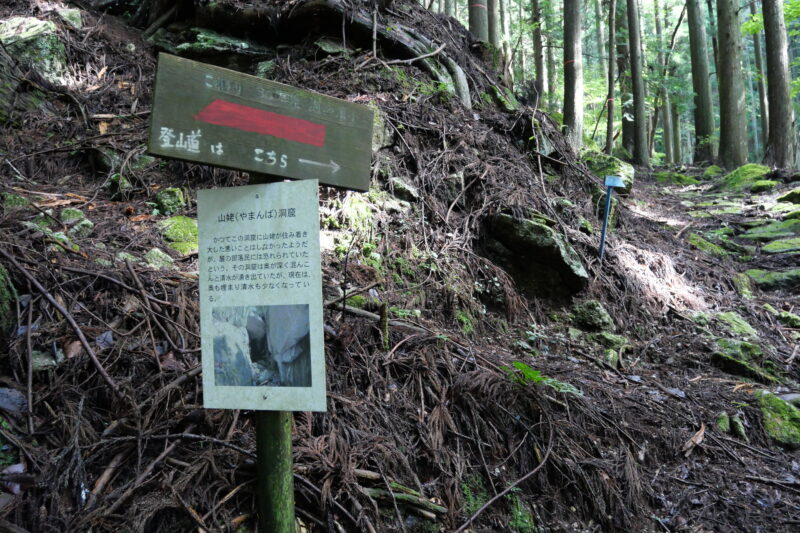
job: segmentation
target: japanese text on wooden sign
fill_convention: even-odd
[[[368,107],[233,71],[162,53],[159,58],[153,107],[151,117],[148,151],[156,155],[248,171],[300,179],[316,179],[325,184],[363,191],[369,189],[373,111]]]

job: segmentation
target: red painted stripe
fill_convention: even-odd
[[[193,117],[198,121],[228,127],[244,131],[267,135],[319,147],[325,146],[326,126],[298,118],[292,117],[226,101],[217,98]]]

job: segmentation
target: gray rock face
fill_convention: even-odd
[[[486,249],[493,258],[511,274],[520,289],[527,295],[560,299],[566,298],[582,290],[588,281],[588,274],[579,256],[564,237],[546,225],[532,220],[520,220],[506,214],[501,214],[494,217],[489,224],[484,240]]]

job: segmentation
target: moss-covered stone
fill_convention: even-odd
[[[750,188],[754,183],[764,177],[771,169],[766,166],[752,163],[744,165],[729,173],[719,182],[719,187],[726,190],[739,191]]]
[[[718,366],[727,372],[745,377],[752,378],[762,382],[779,382],[779,379],[758,365],[756,360],[764,354],[758,345],[749,342],[736,339],[720,338],[715,340],[715,347],[711,360]]]
[[[718,430],[723,433],[730,433],[731,428],[730,425],[730,417],[727,412],[723,412],[719,413],[715,421],[715,424]]]
[[[118,201],[124,199],[127,194],[132,191],[133,187],[132,185],[126,177],[119,173],[114,173],[109,179],[107,187],[112,200]]]
[[[158,209],[161,214],[168,215],[174,214],[180,210],[187,204],[182,190],[178,188],[170,187],[159,191],[156,195],[155,202]]]
[[[484,235],[485,245],[491,255],[501,264],[508,269],[523,292],[532,296],[558,298],[565,298],[583,289],[588,281],[588,275],[579,256],[565,238],[547,225],[528,219],[518,219],[506,214],[499,214],[492,218]]]
[[[594,333],[587,336],[592,341],[607,349],[620,350],[629,344],[628,339],[624,336],[607,332],[608,331],[600,331],[602,332]]]
[[[772,254],[794,252],[800,251],[800,237],[792,237],[790,238],[773,240],[762,247],[763,252]]]
[[[800,410],[767,390],[760,390],[754,394],[762,413],[764,429],[770,437],[783,446],[794,449],[800,448]]]
[[[25,207],[30,205],[30,201],[26,198],[22,196],[16,194],[10,193],[3,193],[3,207],[6,209],[21,207]]]
[[[60,218],[61,222],[66,223],[74,221],[84,219],[86,215],[79,209],[68,207],[62,210],[60,214]]]
[[[711,255],[719,257],[724,257],[729,254],[720,246],[705,239],[696,233],[690,233],[687,238],[687,241],[696,248]]]
[[[378,105],[371,100],[367,105],[373,112],[373,125],[372,132],[373,132],[371,145],[373,154],[384,148],[390,148],[394,143],[395,134],[393,128],[388,124],[382,111]]]
[[[758,193],[767,192],[775,188],[779,183],[779,182],[771,180],[756,180],[752,185],[750,189],[751,193]]]
[[[703,174],[703,178],[708,179],[714,178],[719,176],[723,174],[724,170],[720,167],[716,165],[712,165],[705,169]]]
[[[778,221],[752,228],[740,236],[740,238],[764,242],[800,235],[800,220],[794,219]]]
[[[74,29],[78,30],[82,29],[83,25],[82,17],[80,9],[74,8],[56,8],[56,12],[61,19],[68,25]]]
[[[619,368],[620,364],[620,352],[614,349],[608,348],[603,351],[603,361],[607,364],[613,368]]]
[[[621,177],[626,186],[618,191],[621,195],[630,193],[632,187],[635,179],[635,171],[634,166],[615,157],[598,151],[586,150],[581,153],[581,161],[596,175],[602,180],[609,175],[615,175]]]
[[[740,296],[748,300],[754,298],[752,283],[750,277],[743,273],[738,273],[734,275],[732,280],[735,287]]]
[[[173,266],[174,260],[166,253],[158,248],[152,248],[145,254],[144,258],[149,267],[158,269],[163,268],[168,268]]]
[[[32,68],[48,81],[55,84],[60,84],[65,73],[67,60],[65,48],[59,37],[57,27],[53,22],[40,20],[33,17],[11,17],[0,22],[0,40],[3,44],[5,49],[15,60]]]
[[[778,271],[771,271],[760,269],[750,269],[745,272],[759,288],[766,290],[785,289],[790,289],[800,285],[800,268]]]
[[[79,251],[79,246],[73,243],[67,235],[63,232],[53,230],[48,227],[37,224],[33,222],[24,221],[21,224],[25,227],[41,234],[47,242],[48,241],[57,243],[53,251],[61,251],[63,247],[73,251]]]
[[[157,223],[162,235],[170,248],[184,255],[190,254],[198,251],[199,244],[198,237],[198,225],[196,220],[192,218],[184,216],[174,216]]]
[[[703,327],[708,326],[711,320],[710,314],[700,311],[698,311],[691,314],[689,318],[697,325]]]
[[[751,339],[757,338],[758,335],[755,329],[742,317],[738,313],[732,312],[724,312],[716,314],[716,319],[722,323],[727,330],[738,338]]]
[[[769,304],[768,303],[763,306],[765,310],[766,310],[773,315],[783,324],[789,327],[796,328],[800,328],[800,316],[797,315],[788,311],[779,311]]]
[[[225,35],[203,28],[193,28],[187,31],[190,40],[180,43],[175,47],[176,51],[182,54],[203,55],[217,55],[220,53],[234,53],[241,56],[264,56],[269,54],[270,50],[266,47],[241,39]],[[191,40],[192,33],[194,40]]]
[[[598,331],[614,331],[615,327],[613,319],[600,302],[596,300],[588,300],[574,304],[572,310],[572,317],[574,322],[579,326],[587,330]]]
[[[82,218],[69,229],[67,233],[70,238],[83,238],[88,237],[92,233],[95,226],[93,222],[86,218]]]
[[[700,182],[694,178],[678,172],[670,171],[661,171],[654,174],[655,178],[658,183],[683,186],[699,184]]]
[[[141,262],[141,260],[131,253],[122,251],[123,252],[118,252],[115,256],[115,261],[123,263],[127,261],[131,262],[132,264],[136,264]]]
[[[799,219],[800,219],[800,210],[794,210],[788,212],[784,214],[784,220]]]
[[[392,177],[389,182],[393,194],[398,198],[405,201],[412,202],[418,201],[420,196],[418,189],[402,178],[396,177]]]
[[[785,202],[795,204],[800,204],[800,188],[795,188],[780,196],[776,200],[779,202]]]

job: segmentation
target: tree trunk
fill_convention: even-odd
[[[786,169],[794,164],[795,156],[795,143],[794,118],[790,92],[788,48],[783,5],[783,0],[762,0],[765,34],[765,39],[767,56],[768,96],[770,113],[768,141],[765,150],[764,162],[769,165]]]
[[[761,139],[762,145],[766,145],[768,139],[769,123],[769,111],[767,99],[765,80],[765,74],[763,62],[760,32],[752,35],[754,48],[755,63],[757,74],[757,82],[759,98],[760,114]],[[750,5],[750,11],[752,15],[756,15],[755,0]]]
[[[634,162],[640,165],[649,166],[649,160],[647,120],[645,102],[645,90],[642,69],[641,46],[638,6],[637,0],[627,0],[627,11],[632,84],[633,89],[634,125]]]
[[[673,132],[672,136],[673,146],[672,150],[674,162],[677,164],[682,164],[682,150],[680,124],[680,113],[677,105],[672,105],[672,122]]]
[[[619,73],[620,91],[619,95],[621,108],[622,147],[632,156],[634,148],[634,126],[633,115],[632,84],[630,74],[630,56],[627,36],[628,34],[627,11],[625,1],[619,1],[617,5],[616,23],[617,27],[617,69]]]
[[[747,162],[747,139],[745,93],[742,72],[742,49],[740,25],[738,14],[738,0],[717,0],[719,57],[718,58],[718,78],[720,109],[720,158],[722,166],[729,169],[739,167]]]
[[[545,76],[546,80],[545,84],[547,88],[548,98],[548,109],[552,112],[557,110],[557,101],[558,71],[556,68],[556,62],[555,49],[552,36],[554,27],[552,8],[548,2],[544,11],[542,21],[545,27],[547,36],[546,59],[546,71]]]
[[[543,96],[547,89],[547,83],[545,70],[542,34],[542,17],[539,0],[532,0],[531,4],[533,27],[533,44],[535,77],[535,87],[541,100]]]
[[[613,151],[614,137],[614,89],[616,74],[616,35],[615,30],[616,0],[609,0],[608,23],[608,40],[607,44],[608,56],[607,85],[608,89],[607,96],[607,119],[606,130],[605,153],[611,155]]]
[[[659,93],[659,97],[661,104],[662,120],[663,124],[662,131],[663,131],[662,138],[666,162],[670,164],[674,162],[672,151],[672,118],[670,108],[670,101],[666,83],[668,70],[668,65],[670,54],[665,57],[662,51],[664,47],[663,30],[666,26],[666,8],[663,13],[663,25],[662,22],[662,11],[660,7],[659,0],[654,0],[655,21],[658,47],[658,65],[662,73],[661,85]]]
[[[563,114],[567,140],[571,147],[577,152],[582,144],[583,114],[583,99],[582,38],[582,0],[564,0],[563,12],[564,18],[564,99]]]
[[[487,0],[470,0],[469,5],[469,30],[477,41],[489,42],[489,30],[487,6]]]
[[[493,49],[493,53],[499,56],[501,52],[501,40],[500,17],[499,6],[500,0],[488,0],[487,3],[488,30],[489,42]]]
[[[454,17],[456,16],[455,10],[455,6],[456,0],[445,0],[444,5],[445,14],[449,16]]]
[[[607,48],[607,43],[604,36],[604,30],[602,20],[601,0],[594,0],[595,22],[595,28],[596,46],[598,57],[599,72],[602,74],[607,72],[605,52]]]
[[[719,73],[719,51],[717,34],[718,36],[718,28],[716,22],[717,18],[715,15],[714,5],[712,0],[706,0],[708,12],[708,24],[710,25],[712,46],[713,54],[712,58],[715,66],[715,72]],[[705,19],[703,22],[705,28]]]
[[[715,161],[716,151],[714,139],[714,122],[710,83],[708,52],[703,11],[699,0],[687,0],[687,12],[689,27],[692,79],[694,94],[694,121],[696,137],[694,159],[695,163]]]

